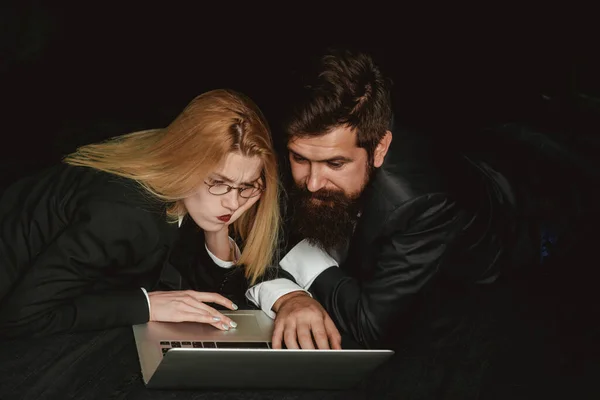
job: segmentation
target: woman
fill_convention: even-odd
[[[8,337],[97,329],[156,321],[193,321],[211,324],[220,329],[234,328],[236,323],[205,303],[215,303],[230,309],[238,308],[230,300],[216,293],[188,291],[145,292],[157,284],[163,264],[178,236],[178,226],[184,221],[193,221],[204,233],[205,242],[194,245],[205,246],[213,261],[243,266],[243,274],[252,284],[263,274],[274,253],[279,225],[277,167],[268,124],[257,106],[244,95],[228,90],[214,90],[196,97],[167,128],[130,133],[101,143],[84,146],[64,159],[65,163],[14,184],[5,191],[0,200],[0,335]],[[243,244],[241,253],[234,251],[237,247],[229,237],[230,231]],[[196,272],[185,269],[188,279]]]

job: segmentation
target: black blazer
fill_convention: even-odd
[[[149,318],[147,300],[140,287],[151,288],[157,283],[162,266],[170,248],[177,235],[177,225],[167,223],[164,205],[145,192],[136,182],[88,168],[60,165],[19,181],[8,188],[0,199],[0,334],[7,335],[45,334],[62,331],[94,329],[148,322]]]
[[[395,327],[407,325],[406,318],[416,298],[434,281],[439,279],[468,284],[493,280],[508,260],[516,237],[516,196],[506,178],[481,161],[473,160],[439,147],[425,137],[406,130],[396,130],[388,153],[383,164],[365,190],[363,211],[350,243],[348,255],[338,268],[329,268],[319,275],[308,290],[322,303],[340,330],[362,346],[375,346],[379,341],[396,334]],[[301,238],[290,241],[291,246]]]

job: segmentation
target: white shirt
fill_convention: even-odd
[[[262,282],[248,289],[245,296],[274,320],[275,314],[272,310],[273,304],[281,297],[294,291],[303,291],[312,296],[308,291],[308,289],[319,275],[328,268],[335,267],[339,267],[339,263],[328,253],[317,246],[311,245],[306,238],[295,246],[281,261],[280,266],[294,277],[297,283],[285,278]],[[361,217],[362,213],[360,210],[357,214],[357,219]]]
[[[222,260],[217,257],[210,251],[205,242],[205,247],[208,253],[208,254],[215,263],[219,267],[228,269],[233,267],[235,265],[235,261],[226,261]],[[234,260],[238,260],[240,256],[240,252],[239,248],[233,239],[229,236],[230,246],[234,248]],[[146,289],[142,287],[141,289],[145,295],[147,300],[148,306],[149,316],[150,314],[151,308],[149,296]],[[181,226],[183,219],[182,217],[179,217],[178,223],[178,227],[182,227]]]
[[[312,245],[305,239],[292,248],[280,262],[280,266],[294,277],[297,283],[285,278],[274,279],[260,283],[250,288],[246,292],[247,299],[260,308],[271,318],[275,319],[275,314],[272,310],[273,304],[282,296],[295,291],[303,291],[309,295],[308,289],[313,282],[322,272],[331,267],[339,267],[337,261],[319,247]],[[232,261],[224,261],[216,257],[205,244],[207,252],[216,265],[222,268],[232,268],[236,263]],[[240,251],[234,240],[230,237],[230,244],[235,248],[235,260],[239,259]],[[150,300],[146,290],[141,288],[146,296],[150,316]],[[179,227],[183,219],[179,218]]]
[[[280,266],[294,277],[297,283],[285,278],[276,279],[268,281],[262,282],[248,289],[245,296],[254,304],[262,309],[267,315],[273,319],[275,318],[275,314],[272,310],[272,306],[278,299],[284,295],[294,291],[304,291],[310,295],[308,289],[314,281],[322,272],[331,267],[338,267],[338,262],[326,252],[319,247],[312,245],[305,239],[292,248],[280,262]]]

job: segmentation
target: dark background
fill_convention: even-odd
[[[393,79],[396,111],[400,119],[427,128],[448,142],[461,143],[481,128],[504,122],[526,121],[549,131],[564,144],[594,158],[597,123],[600,94],[599,63],[594,57],[593,35],[565,28],[566,18],[553,20],[538,14],[534,18],[473,9],[464,11],[423,8],[420,12],[379,6],[326,8],[307,5],[265,6],[204,3],[190,9],[178,4],[111,3],[73,4],[32,1],[5,1],[0,7],[0,90],[2,129],[0,156],[3,162],[0,184],[6,184],[17,177],[58,160],[76,146],[134,130],[165,126],[196,95],[213,88],[228,87],[248,93],[266,113],[277,136],[279,108],[285,103],[285,75],[309,53],[328,45],[349,45],[370,50],[378,58],[385,72]]]
[[[598,35],[585,19],[572,19],[564,7],[552,19],[539,10],[527,16],[523,9],[442,9],[430,3],[417,12],[397,4],[330,5],[326,4],[278,3],[259,9],[256,4],[202,3],[186,8],[179,2],[150,4],[132,2],[68,3],[15,0],[0,2],[0,188],[22,176],[58,161],[77,146],[131,131],[166,126],[193,97],[207,90],[226,87],[245,92],[261,106],[278,137],[278,118],[285,103],[287,74],[308,54],[327,45],[344,44],[371,50],[394,82],[394,99],[398,119],[436,135],[441,145],[468,146],[496,151],[496,158],[516,158],[540,193],[562,205],[552,208],[553,219],[567,215],[572,245],[549,265],[494,298],[495,306],[484,304],[472,326],[486,332],[479,344],[460,351],[473,362],[460,357],[420,369],[411,358],[400,357],[377,382],[363,390],[377,398],[382,392],[399,393],[412,382],[416,393],[438,390],[446,394],[429,398],[512,398],[537,398],[543,387],[551,394],[555,383],[564,384],[567,393],[596,393],[600,359],[597,296],[597,280],[598,172],[600,101],[600,64],[596,57]],[[482,342],[498,343],[498,357],[489,362],[476,353]],[[64,387],[79,388],[68,380],[87,377],[75,362],[70,373],[63,374]],[[139,373],[133,343],[129,337],[127,359],[130,374]],[[7,365],[7,369],[30,387],[24,373]],[[134,375],[138,394],[146,396],[138,376]],[[123,370],[114,369],[114,382],[119,382]],[[38,381],[34,390],[46,390],[46,382]],[[504,146],[496,146],[498,138],[509,137]],[[57,361],[50,358],[47,364],[50,371]],[[103,362],[101,357],[92,360],[90,366]],[[90,351],[84,337],[81,350]],[[522,397],[497,393],[530,394]],[[495,136],[483,128],[494,128]],[[480,386],[466,385],[476,380]]]

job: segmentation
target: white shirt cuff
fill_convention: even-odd
[[[247,299],[257,306],[271,318],[274,319],[276,315],[272,310],[274,303],[281,297],[289,293],[296,291],[303,291],[310,295],[310,293],[303,289],[291,280],[284,278],[280,278],[262,282],[250,288],[246,291],[246,295]]]
[[[233,267],[239,258],[241,253],[238,246],[233,239],[229,236],[230,245],[234,250],[234,261],[226,261],[222,260],[217,257],[210,251],[205,242],[205,247],[209,255],[216,265],[222,268],[229,268]]]
[[[151,308],[149,296],[145,288],[142,287],[141,289],[143,292],[147,300],[148,308],[148,312],[149,318],[150,320],[151,312]]]
[[[292,248],[280,262],[280,266],[294,277],[297,283],[304,289],[308,289],[315,279],[325,270],[333,266],[338,267],[337,261],[319,247],[312,245],[305,239]]]

